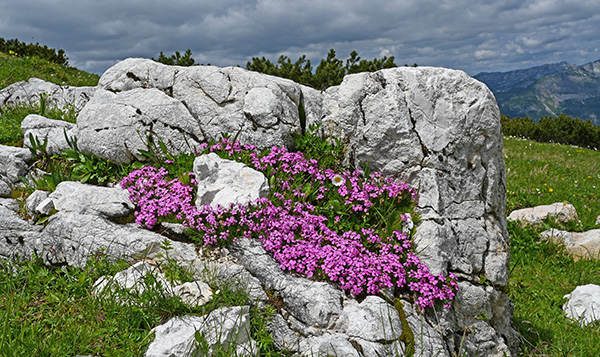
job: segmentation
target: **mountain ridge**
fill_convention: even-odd
[[[600,60],[580,65],[575,65],[563,62],[548,64],[504,72],[481,72],[473,77],[487,85],[496,97],[501,113],[513,117],[522,117],[526,116],[536,120],[544,116],[556,116],[564,114],[585,120],[589,119],[596,125],[600,124]]]

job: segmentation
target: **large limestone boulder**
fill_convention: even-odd
[[[323,100],[324,134],[340,138],[349,145],[348,162],[367,162],[372,169],[399,178],[420,188],[418,211],[423,219],[416,231],[415,240],[420,258],[435,274],[453,272],[461,278],[461,290],[446,321],[435,325],[443,332],[452,351],[460,345],[470,353],[482,355],[500,355],[509,350],[515,351],[518,337],[509,320],[501,317],[512,312],[510,301],[498,288],[508,285],[509,239],[506,229],[505,204],[505,167],[502,155],[502,140],[499,110],[493,95],[487,87],[461,71],[427,67],[408,68],[402,67],[346,76],[341,85],[327,89]],[[485,306],[489,319],[476,318],[481,306]],[[495,288],[486,289],[478,284],[482,280],[488,280]],[[476,305],[480,306],[477,310],[468,308]]]
[[[136,88],[128,91],[114,93],[99,88],[94,96],[78,116],[77,125],[72,132],[73,136],[77,137],[79,149],[84,152],[90,153],[117,163],[126,163],[143,158],[139,151],[148,149],[148,136],[151,136],[156,144],[160,141],[164,143],[171,153],[175,154],[192,151],[205,138],[195,120],[182,102],[174,99],[158,89],[154,88],[145,89],[141,88]]]
[[[81,149],[118,162],[128,162],[137,156],[137,151],[145,148],[145,136],[151,134],[168,144],[172,142],[170,148],[177,152],[185,150],[183,136],[192,147],[202,140],[218,139],[222,133],[239,133],[239,141],[265,147],[289,143],[291,133],[300,130],[305,124],[320,121],[321,99],[319,92],[285,79],[257,73],[234,67],[195,66],[191,67],[169,66],[151,60],[130,58],[117,64],[106,71],[101,78],[95,95],[78,117],[76,134]],[[305,117],[300,116],[300,107],[304,108]]]

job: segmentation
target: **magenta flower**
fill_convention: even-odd
[[[422,309],[433,306],[439,301],[448,307],[458,288],[455,277],[451,274],[447,277],[433,275],[414,253],[409,237],[399,229],[393,229],[389,235],[389,223],[380,219],[400,208],[404,209],[399,217],[401,222],[407,221],[413,212],[405,211],[414,207],[418,198],[416,190],[405,183],[382,177],[379,173],[364,178],[360,172],[338,174],[331,170],[321,170],[315,160],[306,160],[302,153],[290,153],[285,148],[274,147],[262,156],[254,146],[224,139],[212,145],[202,144],[196,153],[215,152],[231,158],[249,157],[249,164],[272,178],[270,197],[255,200],[250,206],[234,205],[215,208],[208,206],[197,208],[192,199],[196,181],[192,179],[188,186],[177,179],[169,180],[167,169],[147,167],[134,171],[121,181],[121,186],[129,191],[131,200],[137,205],[136,223],[151,228],[163,217],[179,220],[186,226],[201,231],[203,244],[208,245],[234,241],[241,238],[259,239],[265,248],[279,263],[282,269],[303,274],[311,278],[328,280],[355,294],[377,294],[381,289],[392,288],[408,290],[414,297],[416,305]],[[358,230],[353,222],[361,222]]]

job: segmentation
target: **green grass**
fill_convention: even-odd
[[[504,155],[507,173],[507,213],[517,209],[560,202],[568,202],[574,205],[585,230],[594,228],[596,218],[600,213],[600,152],[571,146],[536,142],[507,136],[504,140]]]
[[[133,307],[125,310],[113,300],[97,298],[90,293],[93,282],[103,274],[115,270],[95,264],[84,270],[69,268],[63,270],[46,267],[39,261],[24,262],[15,266],[5,261],[0,261],[0,316],[2,316],[0,327],[0,355],[7,356],[29,355],[38,356],[72,356],[79,354],[109,353],[104,355],[114,355],[121,354],[129,356],[139,355],[146,349],[149,342],[147,337],[150,329],[161,320],[161,315],[158,311]]]
[[[82,71],[72,67],[61,66],[39,58],[33,57],[19,57],[3,53],[0,53],[0,90],[14,83],[21,81],[26,81],[33,77],[39,78],[57,84],[67,84],[73,86],[97,86],[100,76]]]
[[[539,228],[522,227],[514,223],[509,223],[509,232],[511,239],[510,296],[515,306],[513,322],[522,336],[522,356],[597,356],[600,343],[600,322],[582,328],[575,322],[567,320],[562,310],[563,296],[570,293],[579,285],[600,284],[600,262],[595,260],[582,260],[575,262],[560,246],[542,241],[538,235],[542,230],[555,225],[551,223]],[[507,170],[507,213],[514,209],[564,201],[572,203],[577,209],[582,225],[571,225],[571,229],[594,229],[596,216],[600,214],[600,152],[563,145],[534,142],[510,137],[504,139],[504,153]]]
[[[17,264],[0,260],[0,356],[30,355],[35,356],[65,356],[86,355],[117,356],[142,356],[154,338],[151,329],[173,316],[184,315],[205,315],[223,306],[239,306],[247,304],[249,297],[241,288],[244,284],[223,283],[213,279],[206,280],[216,294],[211,302],[200,307],[191,308],[182,303],[180,299],[165,296],[150,275],[145,278],[146,292],[137,295],[123,290],[116,290],[114,294],[97,296],[92,293],[93,283],[103,275],[113,275],[133,263],[122,261],[110,264],[102,258],[91,260],[85,269],[67,267],[63,269],[44,266],[40,260],[26,261]],[[279,356],[265,327],[275,310],[251,308],[251,334],[257,341],[263,356]],[[126,300],[132,302],[124,306],[117,302]]]
[[[30,114],[38,114],[50,119],[60,120],[75,123],[77,113],[72,106],[64,109],[59,109],[55,107],[47,108],[43,100],[33,105],[23,103],[12,106],[5,106],[0,109],[0,126],[3,130],[0,130],[0,145],[23,146],[23,133],[21,129],[21,124],[24,118]]]

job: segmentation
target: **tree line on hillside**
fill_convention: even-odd
[[[13,39],[5,40],[4,38],[0,38],[0,52],[21,57],[37,57],[62,66],[68,66],[68,60],[63,49],[59,49],[57,50],[44,45],[29,43],[21,42],[17,39]]]
[[[555,117],[549,116],[541,117],[538,122],[528,117],[521,117],[511,118],[505,115],[501,115],[501,122],[503,135],[520,137],[542,142],[551,142],[572,145],[589,148],[595,150],[600,150],[600,126],[595,125],[589,120],[582,120],[577,117],[573,118],[564,114]]]
[[[377,58],[370,60],[361,59],[356,51],[352,51],[349,58],[345,60],[337,59],[335,50],[331,48],[326,58],[321,60],[318,66],[314,69],[310,60],[306,59],[306,55],[301,56],[298,60],[294,62],[285,55],[281,55],[275,64],[264,57],[253,57],[252,60],[247,62],[246,69],[253,71],[289,79],[295,82],[321,90],[341,83],[345,75],[350,74],[364,72],[373,72],[381,69],[397,67],[394,56],[389,57]],[[191,66],[195,64],[190,48],[183,55],[178,51],[168,57],[161,51],[157,59],[152,59],[158,62],[170,65]],[[412,65],[416,67],[416,63]]]
[[[247,62],[246,69],[285,78],[292,80],[298,83],[322,90],[332,86],[339,85],[342,81],[345,75],[363,72],[372,72],[383,69],[397,67],[394,56],[389,57],[385,56],[381,59],[375,58],[369,61],[361,58],[356,51],[352,51],[349,58],[344,61],[337,58],[335,50],[331,48],[326,58],[321,60],[319,64],[314,71],[310,60],[306,60],[306,55],[301,56],[296,62],[292,62],[291,59],[283,55],[274,63],[264,57],[260,58],[254,56],[251,61]]]

